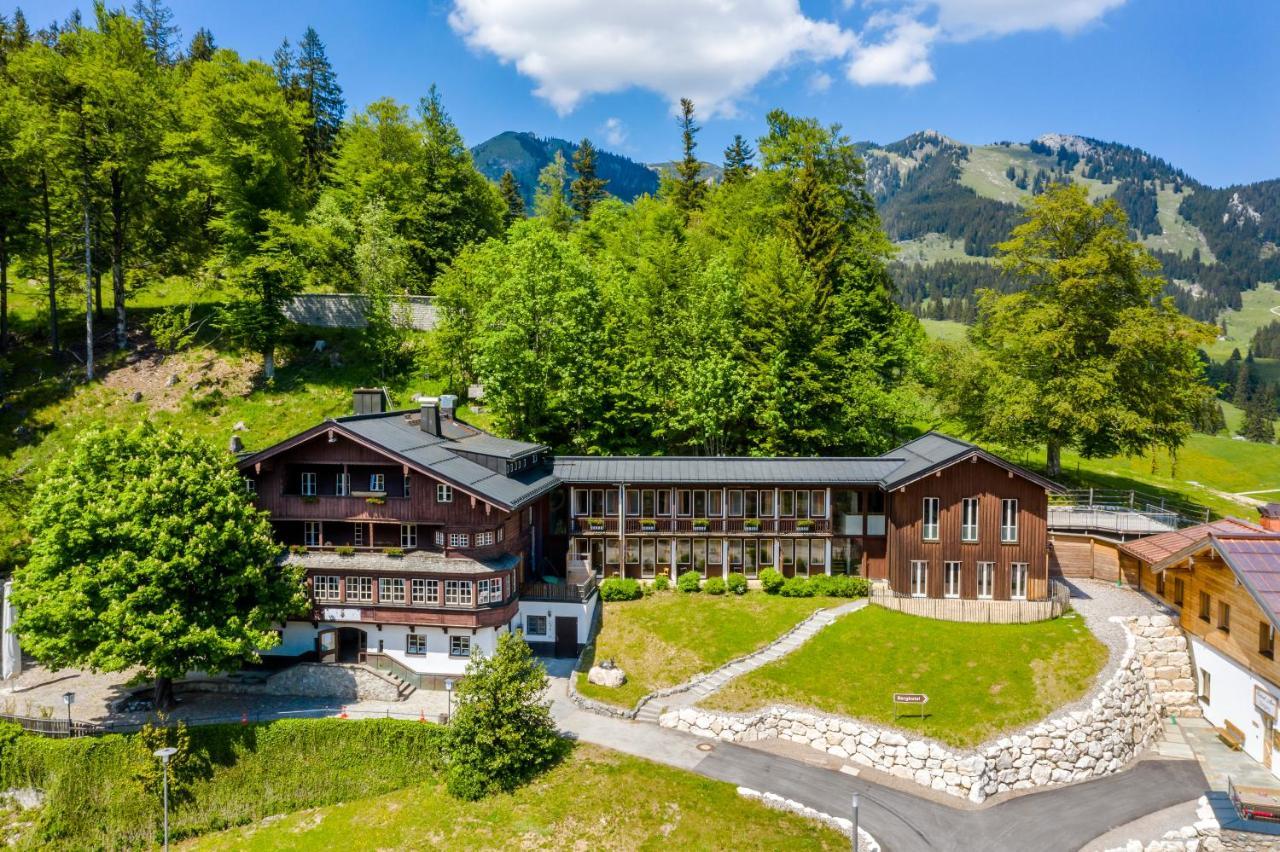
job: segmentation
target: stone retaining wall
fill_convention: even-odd
[[[303,662],[271,675],[263,681],[249,681],[224,678],[192,679],[177,681],[174,686],[176,692],[209,692],[235,694],[268,695],[334,698],[351,700],[402,701],[399,682],[367,666],[355,664],[311,663]]]
[[[1023,732],[988,743],[976,752],[960,753],[931,740],[916,739],[855,720],[779,706],[750,714],[719,714],[689,707],[662,715],[658,724],[728,741],[740,742],[776,738],[806,744],[832,755],[977,803],[997,793],[1084,780],[1116,772],[1137,756],[1158,734],[1166,697],[1174,696],[1176,706],[1181,707],[1181,691],[1158,691],[1147,678],[1148,669],[1159,670],[1155,662],[1186,651],[1185,638],[1166,616],[1119,619],[1126,627],[1127,648],[1114,674],[1096,689],[1089,707],[1041,722]]]
[[[366,326],[367,301],[364,296],[349,294],[323,293],[299,294],[283,304],[282,311],[287,319],[301,325],[325,328],[362,328]],[[438,315],[432,297],[426,296],[407,296],[397,298],[392,308],[395,318],[408,327],[418,330],[431,330],[437,326]]]

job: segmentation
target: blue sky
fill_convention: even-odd
[[[1272,0],[782,0],[740,1],[728,16],[721,0],[391,0],[364,3],[287,0],[174,1],[171,5],[186,37],[200,24],[211,28],[218,44],[250,57],[268,58],[284,36],[296,41],[307,23],[317,27],[353,110],[383,95],[413,103],[433,81],[441,87],[447,107],[471,145],[507,128],[575,139],[590,135],[598,144],[643,161],[672,159],[679,145],[671,105],[682,94],[693,95],[703,115],[700,155],[714,161],[735,132],[755,138],[772,106],[842,124],[853,138],[887,142],[929,127],[966,142],[1023,141],[1047,131],[1076,133],[1143,147],[1214,186],[1280,177],[1280,55],[1280,4]],[[35,26],[89,2],[43,0],[22,5]]]

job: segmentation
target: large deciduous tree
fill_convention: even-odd
[[[29,561],[14,572],[14,601],[20,613],[15,628],[26,651],[52,667],[81,666],[112,672],[138,666],[156,680],[156,707],[170,704],[172,680],[192,670],[225,671],[256,658],[257,652],[278,643],[274,628],[284,617],[300,612],[306,605],[300,569],[275,563],[279,551],[264,513],[254,508],[228,455],[177,430],[144,425],[87,431],[71,451],[51,461],[30,506],[27,521],[32,538]]]
[[[1129,239],[1125,214],[1113,200],[1091,204],[1083,187],[1054,183],[1032,201],[1025,220],[999,248],[1003,269],[1027,284],[1024,291],[1003,296],[987,290],[980,298],[978,321],[971,334],[976,354],[967,361],[954,361],[944,390],[972,434],[1008,445],[1045,444],[1048,475],[1060,474],[1062,449],[1072,447],[1087,457],[1140,453],[1158,445],[1175,452],[1190,434],[1192,418],[1211,392],[1203,379],[1198,347],[1215,339],[1215,329],[1179,314],[1170,299],[1160,299],[1163,282],[1153,274],[1160,266],[1144,247]]]

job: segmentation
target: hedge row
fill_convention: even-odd
[[[839,575],[818,575],[808,578],[798,577],[786,578],[775,569],[764,569],[760,574],[761,587],[766,593],[790,597],[866,597],[870,592],[870,582],[864,578]],[[689,571],[679,575],[675,585],[681,592],[694,593],[701,591],[711,595],[744,594],[749,590],[747,580],[742,573],[730,573],[727,579],[714,577],[704,580],[697,572]],[[658,575],[651,584],[645,585],[633,578],[607,578],[600,583],[601,598],[605,601],[627,601],[639,599],[650,592],[666,590],[670,585],[665,575]]]

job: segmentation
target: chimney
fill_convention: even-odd
[[[439,397],[441,415],[443,419],[450,420],[454,419],[454,413],[456,406],[457,396],[452,394],[444,394]]]
[[[356,388],[353,395],[353,413],[357,415],[366,414],[376,414],[385,413],[389,407],[385,389],[379,388]]]
[[[421,414],[420,427],[423,432],[438,437],[441,435],[440,417],[440,408],[437,401],[433,399],[421,404]]]
[[[1264,504],[1259,509],[1261,526],[1265,529],[1272,532],[1280,532],[1280,503],[1273,503]]]

